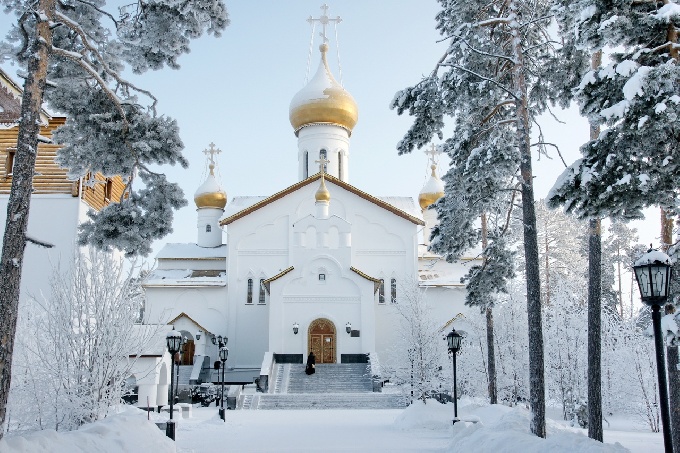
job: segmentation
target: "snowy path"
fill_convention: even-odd
[[[216,407],[194,409],[193,418],[179,422],[176,441],[178,453],[199,453],[212,451],[248,453],[287,452],[411,452],[426,453],[455,451],[451,447],[453,432],[450,426],[423,419],[423,425],[431,424],[432,430],[405,425],[396,420],[405,411],[401,410],[289,410],[267,411],[226,411],[226,423],[219,420]],[[644,430],[643,426],[628,420],[618,420],[611,425],[615,430],[605,429],[605,442],[610,443],[618,442],[633,453],[650,453],[663,451],[662,435]],[[568,431],[576,432],[580,431],[587,437],[587,430],[564,428]],[[507,451],[516,451],[517,445],[511,442]],[[564,451],[572,451],[566,444]],[[490,408],[489,413],[498,412]]]
[[[451,441],[450,430],[400,430],[394,427],[395,418],[401,414],[403,410],[326,410],[322,411],[306,410],[284,411],[227,411],[225,423],[218,419],[216,408],[194,409],[194,417],[190,420],[182,420],[176,435],[178,453],[194,453],[214,451],[229,452],[315,452],[322,451],[330,453],[341,452],[441,452]]]

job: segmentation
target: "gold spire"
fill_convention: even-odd
[[[316,191],[315,196],[315,200],[318,202],[329,202],[331,198],[331,197],[330,193],[326,187],[325,183],[325,179],[322,172],[321,183],[321,184],[318,190]]]
[[[431,175],[421,191],[418,198],[422,211],[426,210],[426,209],[445,195],[444,190],[444,186],[442,182],[438,177],[436,173],[437,165],[434,157],[440,153],[436,149],[433,143],[431,150],[425,152],[427,153],[431,162],[430,169],[431,167]]]
[[[227,195],[220,187],[214,175],[215,162],[214,155],[219,154],[222,150],[217,149],[213,143],[210,143],[209,148],[204,151],[209,160],[209,174],[204,183],[199,187],[194,196],[194,200],[197,208],[215,208],[222,209],[226,206],[227,200]]]
[[[319,170],[321,174],[321,183],[319,188],[315,194],[315,200],[318,202],[324,202],[328,203],[330,201],[331,197],[330,193],[327,188],[325,184],[325,173],[324,166],[330,162],[325,156],[321,156],[319,160],[314,161],[319,164]]]
[[[331,124],[341,126],[350,133],[358,121],[358,107],[351,95],[335,80],[328,66],[326,55],[329,46],[324,42],[320,45],[321,59],[317,72],[307,85],[295,95],[290,105],[289,116],[290,121],[297,135],[298,131],[305,126],[313,124]]]

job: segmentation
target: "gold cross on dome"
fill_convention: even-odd
[[[431,162],[432,166],[437,164],[437,157],[441,154],[441,150],[440,150],[433,144],[431,144],[431,148],[423,152],[428,156],[428,157]]]
[[[323,14],[318,18],[314,18],[310,15],[307,20],[309,24],[314,24],[314,22],[319,22],[322,26],[322,31],[319,35],[322,36],[324,43],[328,41],[326,34],[326,28],[329,23],[340,23],[342,20],[339,15],[332,19],[328,17],[328,12],[329,6],[324,3],[321,7]]]
[[[325,156],[321,156],[320,159],[315,161],[315,163],[319,164],[319,172],[323,174],[325,172],[326,166],[330,161]]]
[[[214,143],[211,142],[208,149],[204,150],[203,153],[207,155],[210,162],[213,166],[215,164],[215,160],[214,156],[221,153],[222,152],[220,149],[216,148]]]

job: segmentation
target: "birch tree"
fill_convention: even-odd
[[[99,172],[105,176],[121,175],[127,179],[127,187],[120,199],[97,214],[89,213],[90,220],[81,227],[80,244],[90,243],[102,249],[118,248],[129,255],[150,253],[150,242],[170,232],[174,210],[186,204],[181,188],[151,167],[166,164],[187,166],[187,162],[181,154],[182,145],[175,121],[156,113],[157,101],[150,92],[126,80],[121,73],[126,67],[137,73],[169,67],[178,68],[177,58],[189,50],[189,41],[207,32],[218,36],[229,22],[222,0],[139,1],[119,9],[103,0],[1,0],[5,9],[16,13],[17,23],[9,35],[9,42],[4,46],[26,70],[16,155],[0,264],[0,362],[0,425],[5,421],[7,397],[10,383],[20,284],[25,245],[32,240],[26,234],[32,184],[35,168],[41,107],[45,101],[68,118],[66,125],[54,134],[54,139],[65,145],[58,154],[58,163],[69,169],[69,176],[75,179]]]

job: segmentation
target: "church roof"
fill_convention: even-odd
[[[202,286],[218,286],[222,287],[227,285],[227,275],[225,270],[207,270],[185,269],[155,269],[145,278],[143,284],[145,287],[156,286],[186,286],[191,287]]]
[[[384,209],[417,225],[424,225],[424,221],[407,211],[415,212],[412,209],[408,208],[407,197],[391,197],[384,200],[369,194],[329,174],[324,174],[324,178],[328,181]],[[258,210],[267,205],[316,181],[321,178],[321,173],[317,173],[304,180],[290,186],[279,192],[255,202],[232,214],[220,221],[220,226],[227,225]],[[398,203],[401,207],[396,206],[389,201],[401,200]],[[413,206],[412,199],[410,205]]]
[[[227,247],[225,243],[217,247],[201,247],[194,243],[168,243],[162,248],[156,256],[157,259],[178,260],[222,260],[226,259],[227,253]]]

